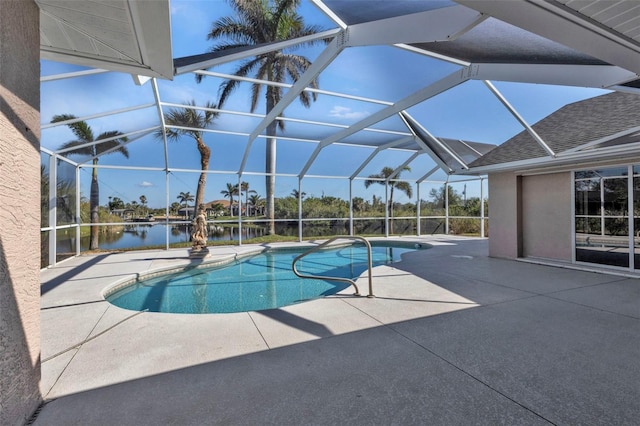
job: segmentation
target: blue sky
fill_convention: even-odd
[[[388,101],[396,101],[456,70],[457,66],[386,46],[345,49],[320,75],[321,89]],[[407,110],[435,136],[499,144],[523,129],[481,82],[471,81]],[[82,116],[154,102],[151,85],[135,86],[129,74],[109,73],[42,84],[41,112],[43,124],[48,123],[53,115],[66,113]],[[233,13],[224,0],[171,0],[173,58],[205,53],[213,44],[205,38],[214,20]],[[496,86],[526,120],[532,124],[565,104],[603,93],[599,90],[496,82]],[[139,200],[139,195],[145,195],[151,207],[163,207],[166,197],[164,172],[99,169],[101,204],[107,204],[109,196],[117,196],[126,201]],[[239,177],[235,173],[245,152],[246,136],[207,134],[206,141],[212,148],[211,170],[231,172],[208,175],[206,201],[223,198],[220,192],[228,182],[237,183]],[[355,123],[384,106],[321,95],[309,110],[296,102],[284,112],[287,117],[347,125]],[[199,85],[191,74],[176,77],[173,82],[158,80],[162,101],[180,103],[193,99],[200,105],[207,101],[216,101],[220,78],[208,77]],[[323,151],[308,172],[312,174],[349,176],[372,151],[362,148],[333,146]],[[161,142],[151,134],[129,144],[130,159],[114,154],[100,158],[100,164],[151,167],[164,167],[164,154]],[[107,130],[134,131],[158,125],[156,108],[146,109],[88,121],[96,135]],[[278,145],[278,173],[297,175],[315,147],[314,143],[279,140]],[[264,171],[263,156],[265,142],[259,138],[253,143],[242,179],[264,197],[264,177],[253,174]],[[185,139],[169,146],[169,167],[190,169],[199,167],[198,153],[192,140]],[[347,180],[304,178],[303,191],[312,196],[331,195],[347,198],[349,189]],[[285,136],[319,140],[340,129],[289,122]],[[169,178],[169,202],[175,201],[178,193],[188,191],[195,195],[198,173],[172,173]],[[249,133],[261,119],[221,114],[213,128]],[[378,157],[359,174],[364,177],[378,172],[383,166],[398,166],[411,154],[393,151]],[[68,128],[43,129],[42,146],[53,150],[73,137]],[[316,24],[328,29],[336,26],[309,2],[303,0],[300,11],[308,24]],[[248,84],[243,84],[225,105],[226,109],[249,112]],[[411,164],[411,171],[402,175],[416,180],[435,165],[425,154]],[[78,70],[78,66],[42,61],[42,76]],[[374,195],[383,196],[383,187],[378,185],[366,189],[360,180],[353,184],[353,195],[369,199]],[[276,196],[286,196],[299,185],[296,177],[277,178]],[[362,132],[350,138],[350,142],[379,137],[381,141],[394,140],[393,135]],[[400,120],[394,117],[375,127],[387,130],[404,130]],[[88,197],[90,169],[81,169],[81,193]],[[312,59],[318,55],[322,47],[296,51]],[[237,63],[232,63],[211,70],[230,74]],[[479,195],[479,185],[468,183],[469,196]],[[421,187],[420,198],[426,198],[435,184]],[[415,201],[415,188],[413,200],[397,194],[396,199],[402,202]],[[260,104],[255,112],[264,114],[264,104]],[[60,175],[71,175],[71,167]],[[461,191],[465,184],[457,184],[455,188]],[[434,179],[445,179],[444,173]]]

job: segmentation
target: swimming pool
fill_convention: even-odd
[[[113,291],[107,291],[106,300],[116,306],[129,310],[174,313],[224,313],[254,311],[277,308],[338,293],[350,284],[334,281],[298,278],[292,271],[291,265],[294,258],[308,249],[271,250],[255,255],[239,259],[222,266],[191,268],[146,279],[138,280]],[[363,245],[349,245],[320,251],[309,255],[298,263],[298,271],[308,274],[352,278],[356,278],[367,269],[367,253]],[[374,266],[398,261],[403,253],[429,247],[423,245],[419,247],[391,245],[381,245],[374,243],[372,249],[372,261]]]

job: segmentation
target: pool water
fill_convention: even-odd
[[[336,281],[298,278],[291,270],[292,260],[304,251],[281,251],[271,251],[238,260],[223,266],[207,268],[193,268],[136,282],[106,297],[109,302],[119,307],[130,310],[172,313],[223,313],[255,311],[277,308],[337,293],[352,285]],[[298,262],[297,266],[299,273],[349,278],[355,278],[367,270],[367,256],[365,246],[350,246],[312,253]],[[399,261],[402,254],[416,249],[386,246],[372,248],[373,266]],[[368,288],[360,288],[361,293],[366,294]]]

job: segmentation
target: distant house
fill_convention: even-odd
[[[223,216],[229,214],[229,201],[224,199],[220,200],[214,200],[210,202],[204,204],[205,210],[207,217],[216,217]],[[236,203],[233,204],[236,206]]]
[[[181,216],[188,219],[192,219],[194,216],[194,207],[181,207],[178,211],[178,216]]]
[[[129,220],[133,218],[135,211],[132,209],[112,209],[110,212],[111,214],[119,217],[123,219],[124,220]]]
[[[547,259],[577,264],[587,263],[634,271],[640,269],[640,192],[640,95],[620,92],[607,94],[566,105],[532,126],[533,132],[525,130],[471,163],[469,173],[488,173],[491,204],[489,250],[492,257]]]

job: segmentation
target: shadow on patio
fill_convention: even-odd
[[[488,258],[484,241],[453,242],[403,256],[403,261],[373,272],[380,277],[379,299],[335,297],[297,305],[285,314],[239,315],[213,323],[191,316],[176,316],[171,320],[179,324],[172,330],[150,313],[141,315],[120,334],[91,342],[102,345],[101,357],[91,357],[97,348],[81,348],[78,352],[88,351],[83,359],[70,360],[65,374],[73,374],[74,362],[87,364],[98,375],[133,367],[165,349],[167,357],[191,350],[195,356],[191,366],[109,385],[61,396],[45,405],[35,424],[49,425],[88,424],[542,424],[636,424],[639,416],[640,350],[640,288],[638,280]],[[249,327],[266,345],[252,347],[251,353],[237,354],[209,362],[196,362],[203,343],[225,346],[238,343],[219,337],[222,326]],[[441,306],[442,296],[455,294],[482,305],[466,309],[456,308],[448,312],[401,321],[385,320],[408,308],[412,302],[424,308],[426,298]],[[296,320],[305,310],[343,312],[343,304],[374,320],[354,331],[339,332],[346,319],[339,316],[308,322],[312,315]],[[302,323],[314,337],[296,344],[269,345],[269,340],[285,329],[258,322],[259,318],[278,321],[284,318],[287,327],[298,333]],[[118,364],[118,341],[123,346],[137,341],[135,360],[129,365]],[[400,298],[420,301],[392,300],[384,286],[399,281],[408,288]],[[176,348],[179,330],[196,335],[192,348]],[[412,296],[426,280],[433,285],[432,294]],[[145,341],[151,323],[162,329]],[[125,331],[129,336],[127,341],[119,340]],[[206,342],[218,335],[220,342]],[[156,346],[145,346],[155,338]]]

